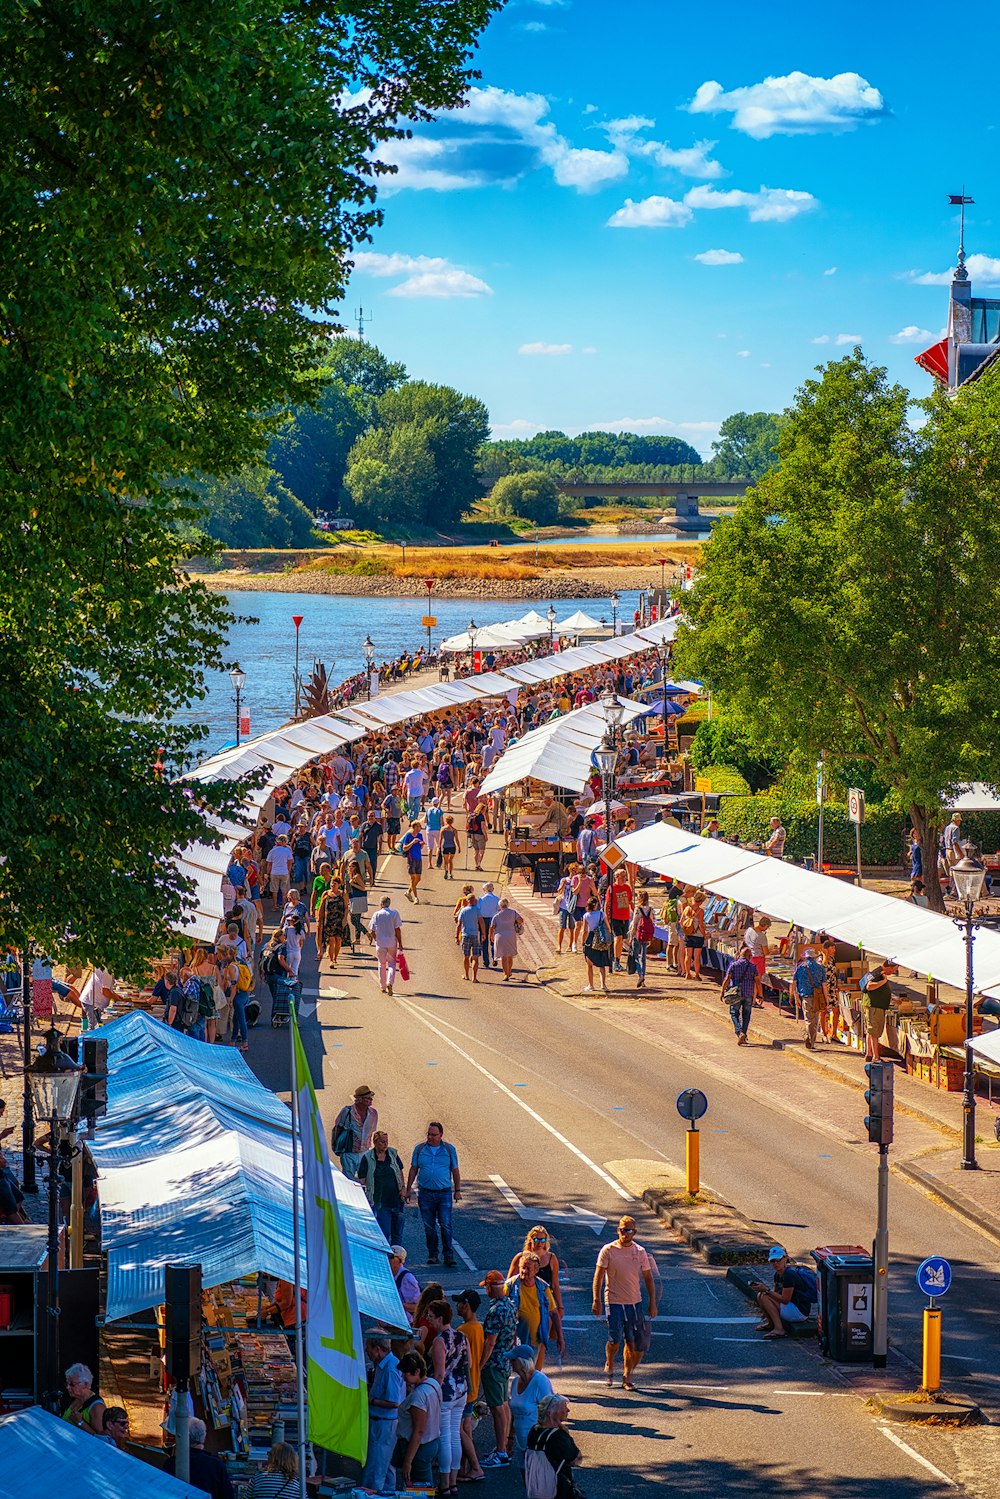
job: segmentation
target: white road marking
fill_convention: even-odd
[[[521,1218],[527,1221],[541,1217],[578,1223],[589,1227],[597,1236],[601,1235],[608,1220],[574,1204],[570,1205],[571,1211],[549,1209],[542,1212],[533,1208],[526,1208],[502,1177],[490,1174],[489,1178],[498,1189],[507,1202]]]
[[[469,1270],[474,1273],[479,1274],[478,1269],[469,1255],[459,1243],[453,1237],[452,1244],[455,1252]]]
[[[939,1481],[949,1488],[959,1488],[957,1483],[904,1441],[894,1432],[884,1425],[878,1425],[877,1429],[891,1442],[910,1457]]]
[[[383,859],[382,863],[377,871],[376,880],[382,878],[391,864],[393,856],[392,854],[386,854]]]
[[[730,1343],[756,1343],[760,1340],[756,1338],[724,1337],[716,1336],[712,1341],[720,1341]]]
[[[410,1001],[399,999],[400,1005],[424,1023],[427,1027],[545,1129],[591,1170],[622,1199],[629,1202],[635,1201],[634,1197],[600,1166],[591,1159],[511,1089],[506,1086],[438,1027],[424,1011]]]
[[[860,1398],[862,1397],[851,1392],[838,1392],[821,1389],[806,1390],[802,1389],[783,1389],[777,1388],[770,1392],[774,1395],[791,1396],[816,1396],[826,1398]]]
[[[665,1382],[665,1388],[689,1389],[713,1391],[722,1391],[729,1390],[733,1386],[725,1385],[720,1385],[702,1384],[672,1381]]]

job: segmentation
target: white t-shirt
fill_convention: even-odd
[[[290,824],[282,818],[275,821],[272,825],[272,830],[276,837],[290,834]]]
[[[368,923],[368,930],[374,935],[377,947],[390,948],[397,946],[397,930],[400,926],[400,915],[392,906],[385,908],[381,908],[373,913]]]
[[[298,975],[301,958],[301,950],[304,938],[292,928],[288,928],[285,932],[286,959],[294,977]]]
[[[97,1011],[105,1011],[111,1002],[103,993],[104,989],[115,989],[115,981],[113,977],[108,971],[100,969],[94,969],[81,992],[81,1003],[84,1008],[91,1008]]]
[[[267,856],[268,869],[272,875],[284,876],[288,874],[293,861],[293,854],[289,845],[274,845]]]
[[[417,798],[422,796],[425,790],[427,775],[423,769],[415,767],[407,772],[403,779],[403,786],[407,797]]]
[[[767,933],[751,925],[744,933],[743,940],[753,957],[765,957],[768,945]]]

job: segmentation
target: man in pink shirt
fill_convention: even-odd
[[[636,1225],[633,1217],[625,1216],[619,1221],[617,1241],[603,1246],[599,1253],[593,1285],[593,1314],[599,1317],[606,1311],[608,1330],[605,1371],[606,1383],[612,1386],[614,1377],[614,1361],[620,1344],[624,1341],[622,1387],[628,1390],[634,1390],[633,1375],[645,1352],[642,1305],[643,1285],[646,1293],[649,1319],[655,1318],[657,1310],[655,1284],[649,1259],[644,1249],[635,1241]]]

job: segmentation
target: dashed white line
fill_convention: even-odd
[[[878,1425],[877,1428],[887,1439],[910,1457],[939,1481],[949,1488],[959,1488],[958,1484],[903,1440],[894,1432],[884,1425]]]
[[[591,1170],[623,1200],[631,1202],[636,1199],[600,1166],[590,1158],[521,1098],[484,1067],[433,1022],[428,1014],[410,1001],[399,999],[399,1004],[418,1019],[554,1137]],[[462,1035],[466,1034],[455,1028]]]
[[[454,1251],[470,1271],[477,1274],[479,1273],[477,1267],[471,1258],[460,1244],[453,1238],[452,1243]]]

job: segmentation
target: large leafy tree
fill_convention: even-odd
[[[435,461],[432,450],[433,424],[408,422],[392,428],[375,428],[366,433],[352,448],[346,479],[346,486],[355,516],[362,523],[390,531],[425,524],[433,507],[436,479]]]
[[[426,516],[427,521],[439,525],[457,522],[481,491],[476,468],[477,453],[489,434],[489,418],[486,406],[475,397],[465,396],[452,388],[421,381],[409,381],[383,395],[377,403],[379,424],[391,428],[411,423],[427,428],[435,466],[435,483],[433,513]]]
[[[712,444],[715,461],[727,477],[757,481],[778,463],[778,443],[782,422],[782,416],[766,412],[739,412],[731,415],[721,424],[719,440]]]
[[[964,781],[1000,781],[1000,714],[995,687],[1000,671],[1000,568],[1000,385],[988,378],[953,401],[940,397],[928,402],[927,423],[916,433],[907,422],[908,393],[855,351],[804,385],[780,435],[780,465],[749,492],[737,516],[721,523],[707,546],[678,643],[679,670],[704,677],[761,742],[814,755],[822,749],[845,762],[864,761],[910,815],[920,837],[926,869],[934,870],[943,799]],[[927,881],[932,905],[941,906],[937,883]]]
[[[227,479],[206,479],[197,485],[197,493],[203,507],[201,521],[209,535],[224,546],[234,548],[273,548],[306,547],[313,543],[313,517],[301,502],[266,464],[250,465]]]
[[[551,474],[543,470],[532,470],[527,472],[511,474],[498,479],[491,490],[491,502],[496,514],[501,517],[516,516],[533,521],[540,525],[554,525],[559,517],[559,492],[557,484]]]
[[[225,603],[183,576],[184,561],[203,545],[190,536],[183,484],[193,474],[223,477],[258,459],[283,413],[315,396],[322,383],[313,340],[343,292],[351,248],[377,224],[378,147],[433,111],[461,101],[470,49],[499,0],[348,0],[337,6],[311,0],[219,0],[200,6],[181,0],[77,0],[69,7],[12,0],[0,13],[0,376],[3,524],[0,531],[0,719],[6,726],[0,808],[0,939],[20,946],[29,938],[78,959],[99,958],[124,974],[138,969],[192,897],[168,861],[172,849],[205,832],[203,812],[169,777],[185,763],[194,736],[177,721],[203,694],[203,672],[222,664]],[[205,801],[225,808],[226,792],[209,786]],[[154,770],[160,748],[167,778]]]

